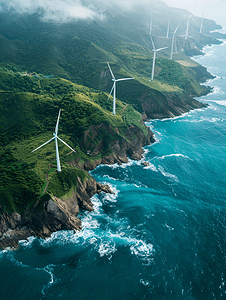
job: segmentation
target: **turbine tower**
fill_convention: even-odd
[[[153,54],[154,52],[153,57],[153,62],[152,69],[151,80],[152,82],[154,78],[155,62],[156,58],[156,54],[157,52],[168,48],[169,47],[167,47],[156,49],[153,41],[152,37],[150,36],[153,47]]]
[[[55,132],[53,134],[54,137],[52,138],[48,141],[43,144],[31,152],[34,152],[47,144],[53,140],[55,140],[56,153],[57,167],[57,171],[60,172],[61,172],[60,160],[59,155],[58,147],[58,143],[57,139],[61,141],[63,143],[69,148],[73,151],[75,152],[75,150],[73,149],[61,139],[58,136],[58,128],[60,116],[61,109],[60,108],[57,121],[55,129]]]
[[[170,56],[170,60],[172,60],[173,55],[173,51],[174,45],[175,35],[180,25],[180,22],[179,24],[173,33],[172,41],[171,52]]]
[[[116,79],[114,75],[108,62],[107,63],[112,77],[113,85],[111,91],[108,97],[108,101],[111,95],[113,90],[113,115],[115,115],[116,105],[116,83],[120,81],[122,81],[134,79],[135,78],[128,78]]]
[[[188,37],[188,35],[190,23],[190,19],[192,19],[195,24],[197,25],[194,19],[193,20],[193,15],[189,15],[191,16],[188,18],[186,31],[185,38],[186,40]]]

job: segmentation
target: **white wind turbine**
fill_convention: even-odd
[[[108,98],[108,101],[111,95],[113,90],[113,115],[115,115],[116,105],[116,83],[120,81],[122,81],[134,79],[135,78],[128,78],[116,79],[114,75],[108,62],[107,63],[112,77],[113,85],[111,91]]]
[[[188,18],[186,30],[185,39],[189,38],[188,37],[189,28],[190,24],[190,20],[191,18],[196,25],[197,25],[193,17],[193,15],[189,15],[191,16]]]
[[[152,69],[151,80],[149,81],[153,81],[154,77],[155,63],[156,58],[156,54],[157,52],[168,48],[169,47],[165,47],[157,49],[155,47],[152,37],[150,36],[153,47],[153,54],[154,52],[153,57],[153,62]]]
[[[71,147],[58,137],[58,128],[60,116],[61,109],[60,108],[57,121],[55,129],[55,132],[53,134],[54,137],[52,138],[48,141],[43,144],[31,152],[34,152],[44,146],[50,142],[55,139],[56,154],[57,166],[57,171],[60,172],[61,172],[60,160],[59,156],[58,145],[57,139],[58,139],[63,143],[69,148],[73,151],[75,152],[75,150],[71,148]]]
[[[100,10],[101,22],[103,19],[104,14],[103,13],[109,8],[104,8],[106,9],[102,9]]]
[[[150,16],[150,29],[149,34],[151,35],[152,34],[153,24],[153,13],[154,13],[159,16],[161,17],[163,15],[161,15],[157,12],[153,10],[149,13],[148,14],[144,19],[144,20],[148,17]]]
[[[171,49],[170,60],[172,60],[173,55],[173,51],[174,45],[175,35],[180,25],[180,22],[179,24],[173,33],[172,42]]]

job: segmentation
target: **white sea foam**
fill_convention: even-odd
[[[14,257],[15,253],[16,252],[11,250],[11,249],[7,249],[11,251],[3,250],[8,252],[5,252],[7,256],[8,259],[17,266],[23,268],[29,268],[29,266],[25,264],[24,264],[20,261],[18,260]]]
[[[177,176],[165,171],[163,167],[159,165],[158,168],[158,169],[162,174],[164,176],[174,180],[178,182],[179,181]]]
[[[43,270],[49,274],[50,276],[50,280],[47,285],[44,285],[41,291],[41,292],[44,296],[46,295],[45,291],[52,285],[60,281],[60,279],[56,278],[56,277],[53,272],[54,272],[54,267],[55,267],[57,266],[50,264],[52,265],[47,265],[46,267],[42,268],[37,268],[37,270]]]
[[[215,86],[211,92],[210,94],[213,95],[219,94],[222,95],[226,93],[220,88],[221,87]]]
[[[170,157],[181,157],[191,160],[193,160],[186,155],[180,154],[178,154],[180,153],[176,154],[165,155],[161,157],[158,157],[158,159],[164,159]]]
[[[108,204],[111,202],[117,202],[117,197],[118,199],[119,190],[116,188],[117,187],[109,184],[110,183],[104,182],[104,184],[108,184],[111,189],[112,190],[114,194],[109,194],[107,193],[103,194],[103,199],[101,200],[105,203],[109,203]]]
[[[26,248],[31,248],[32,245],[35,239],[36,241],[37,237],[32,236],[27,238],[29,239],[27,240],[20,240],[19,243],[20,245]]]
[[[215,103],[217,103],[219,105],[226,106],[226,101],[215,101]]]
[[[169,226],[169,225],[165,223],[166,224],[162,225],[170,231],[173,231],[174,229],[174,228]]]
[[[105,178],[107,178],[114,181],[118,181],[118,179],[112,177],[106,174],[102,176]]]
[[[99,244],[98,251],[100,255],[100,257],[103,257],[105,254],[110,260],[111,258],[113,253],[117,252],[116,245],[112,240],[109,241],[102,242]]]
[[[143,169],[147,170],[151,170],[155,172],[158,172],[157,168],[152,164],[151,165],[150,161],[148,166],[144,166]]]
[[[140,282],[142,284],[145,286],[149,286],[150,284],[151,283],[147,280],[141,279]]]
[[[225,120],[225,119],[213,117],[203,117],[200,119],[190,119],[192,120],[186,119],[179,121],[182,122],[193,123],[208,122],[212,123],[221,122]]]

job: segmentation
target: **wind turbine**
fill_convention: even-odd
[[[153,81],[154,77],[155,64],[156,54],[157,52],[168,48],[169,47],[165,47],[157,49],[156,49],[152,38],[150,34],[151,42],[152,42],[154,55],[153,56],[153,63],[152,68],[151,81]]]
[[[101,22],[103,19],[103,15],[104,11],[105,11],[109,8],[104,8],[106,9],[102,9],[100,10]]]
[[[57,139],[61,141],[63,143],[69,148],[73,151],[75,152],[75,150],[71,148],[71,147],[58,137],[58,128],[60,116],[61,109],[60,108],[57,121],[55,129],[55,132],[53,134],[54,137],[52,138],[48,141],[43,144],[31,152],[34,152],[47,144],[53,140],[55,140],[56,153],[57,167],[57,171],[60,172],[61,172],[60,160],[59,156],[58,145]]]
[[[193,20],[193,15],[189,15],[191,16],[188,18],[186,31],[185,38],[186,40],[188,37],[188,35],[190,23],[190,19],[192,19],[195,24],[197,25],[194,19]]]
[[[170,56],[170,60],[172,60],[173,55],[173,51],[174,45],[175,35],[180,25],[180,22],[179,24],[173,33],[172,41],[171,52]]]
[[[120,81],[122,81],[134,79],[135,78],[128,78],[116,79],[114,75],[108,62],[107,63],[112,77],[113,85],[111,91],[108,97],[108,101],[113,91],[113,115],[115,115],[116,103],[116,83]]]

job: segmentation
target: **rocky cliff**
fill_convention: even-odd
[[[95,194],[100,192],[113,193],[110,188],[106,185],[96,182],[90,175],[89,178],[83,181],[78,176],[76,189],[69,198],[59,198],[53,195],[44,204],[44,210],[40,212],[36,209],[39,203],[37,202],[31,211],[27,212],[22,216],[15,212],[11,214],[4,212],[2,207],[0,207],[0,249],[10,247],[15,249],[19,247],[19,241],[27,238],[31,236],[42,238],[48,238],[53,232],[61,230],[72,230],[77,231],[82,229],[81,221],[77,216],[81,210],[93,211],[93,205],[90,198]],[[71,166],[78,167],[87,171],[92,170],[100,164],[106,164],[123,163],[128,162],[128,156],[137,160],[141,159],[143,151],[142,147],[149,144],[154,141],[153,134],[148,127],[146,136],[141,129],[135,126],[131,126],[128,128],[124,128],[124,137],[116,140],[110,143],[111,154],[107,156],[103,156],[101,159],[86,161],[81,164],[77,161],[68,162]],[[101,124],[96,126],[91,126],[85,133],[81,146],[89,148],[87,140],[91,132],[93,141],[100,131],[104,129],[108,132],[113,134],[113,130],[110,125],[105,124]],[[95,149],[89,156],[93,157],[99,154],[103,149],[105,143],[102,139]]]
[[[93,205],[90,199],[94,194],[102,192],[113,193],[109,187],[96,182],[92,177],[83,182],[78,177],[78,182],[76,190],[70,198],[64,199],[60,199],[54,196],[45,202],[43,212],[38,212],[34,209],[30,212],[22,216],[15,212],[11,214],[4,212],[0,206],[0,250],[9,247],[15,249],[19,247],[19,241],[26,239],[31,236],[34,236],[42,238],[47,238],[54,232],[60,230],[72,230],[76,231],[81,230],[81,221],[77,216],[81,208],[82,210],[93,211]]]

